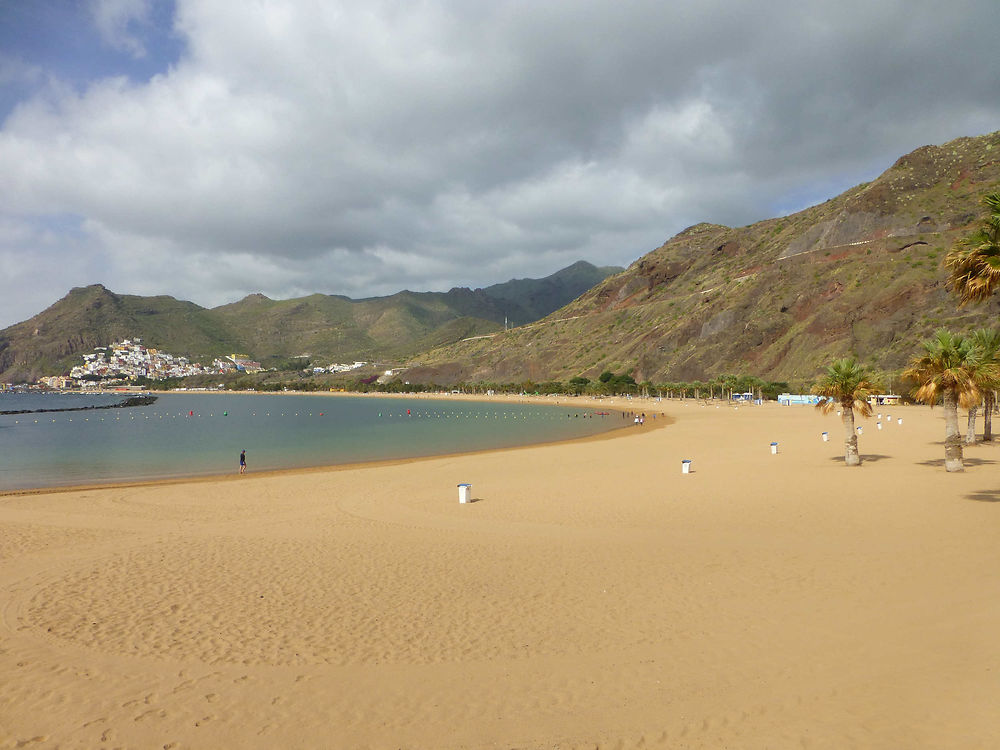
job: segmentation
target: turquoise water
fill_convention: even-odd
[[[619,416],[595,417],[591,409],[529,404],[500,404],[398,399],[285,395],[187,394],[161,394],[155,404],[147,407],[0,416],[0,490],[232,473],[237,472],[239,451],[246,449],[249,471],[328,465],[492,449],[594,435],[623,425]],[[28,398],[0,396],[0,411],[27,408],[54,408],[47,403],[23,407]],[[70,402],[70,406],[89,404],[82,400]],[[109,400],[117,403],[124,397],[117,395]]]

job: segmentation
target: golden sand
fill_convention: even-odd
[[[895,406],[892,425],[862,420],[862,468],[843,466],[841,422],[807,407],[716,407],[669,401],[627,406],[676,418],[667,429],[629,428],[616,438],[382,465],[194,482],[0,496],[0,748],[894,748],[1000,748],[1000,444],[970,447],[964,475],[944,472],[942,411]],[[472,482],[473,504],[458,504],[457,483]],[[681,459],[692,459],[693,474],[681,475]]]

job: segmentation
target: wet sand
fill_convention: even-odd
[[[862,468],[843,466],[840,420],[805,407],[716,408],[690,401],[612,405],[676,418],[666,429],[629,428],[618,439],[568,443],[397,463],[190,482],[0,496],[0,747],[98,748],[595,748],[927,748],[1000,746],[996,707],[1000,690],[1000,444],[970,447],[964,475],[943,471],[943,412],[919,407],[894,407],[892,425],[860,420]],[[456,484],[470,481],[474,503],[459,505]],[[693,474],[681,475],[681,459],[692,459]]]

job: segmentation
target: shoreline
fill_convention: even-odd
[[[263,478],[301,474],[393,466],[444,458],[513,451],[545,446],[607,440],[625,436],[625,431],[637,429],[632,422],[593,435],[512,446],[390,459],[384,459],[265,470],[243,474],[233,473],[218,473],[157,478],[145,480],[130,480],[8,489],[0,489],[0,501],[5,497],[102,490],[179,485],[220,481],[243,481],[258,477]],[[369,394],[300,392],[287,391],[280,394],[257,392],[240,392],[247,396],[270,395],[365,396]],[[662,413],[658,418],[647,421],[638,431],[647,431],[664,428],[675,421]],[[454,398],[455,394],[419,394],[433,397],[433,400],[450,400],[492,403],[496,397],[484,396],[480,398]],[[554,406],[571,406],[566,404],[549,400],[542,396],[519,397],[517,403],[535,403]],[[413,398],[406,394],[370,394],[373,396],[388,396],[404,399]],[[595,398],[594,404],[583,404],[581,408],[591,408],[596,404],[608,407]],[[174,391],[151,391],[156,395],[177,393]],[[629,410],[608,408],[615,415]],[[230,392],[197,391],[197,393],[229,394]]]

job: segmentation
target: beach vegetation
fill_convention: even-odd
[[[546,381],[536,384],[535,393],[539,395],[562,394],[569,392],[566,386],[562,381]]]
[[[997,392],[1000,387],[1000,329],[980,328],[970,334],[976,357],[975,379],[983,395],[983,441],[992,441],[992,415],[997,403]],[[970,444],[975,442],[975,428],[976,406],[969,408],[968,429],[965,441]]]
[[[837,359],[826,368],[826,373],[812,389],[812,393],[821,397],[816,407],[826,414],[839,406],[845,433],[845,465],[850,466],[861,466],[861,459],[858,449],[858,437],[855,427],[855,409],[863,417],[871,417],[871,408],[868,398],[881,390],[881,386],[871,370],[852,357]]]
[[[982,201],[986,211],[977,228],[968,235],[957,240],[944,262],[949,272],[948,285],[959,298],[961,306],[973,302],[983,302],[994,294],[1000,286],[1000,193],[992,193],[985,196]]]
[[[940,399],[943,405],[945,425],[945,467],[948,472],[964,472],[964,461],[962,441],[958,425],[957,407],[969,408],[979,403],[982,394],[978,384],[976,370],[981,366],[972,338],[942,328],[937,330],[932,337],[922,343],[923,354],[914,358],[903,374],[904,378],[915,383],[914,399],[932,406]]]
[[[629,394],[637,392],[638,386],[634,378],[626,373],[618,374],[606,369],[599,377],[594,389],[596,393],[608,395],[617,394]]]

